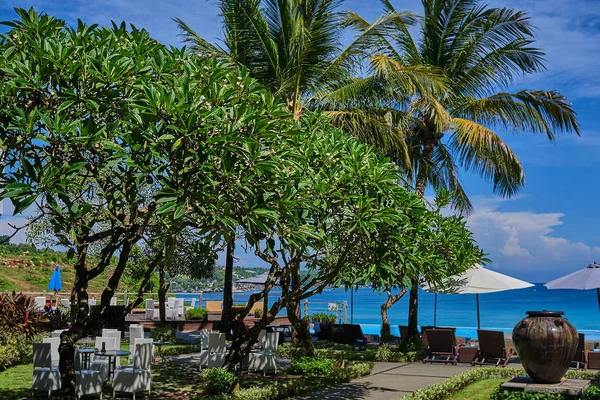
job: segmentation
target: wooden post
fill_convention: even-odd
[[[124,306],[128,306],[128,299],[127,290],[124,290],[123,297],[124,295],[123,300]]]
[[[343,321],[345,325],[347,322],[347,311],[348,305],[347,301],[343,301]]]
[[[304,317],[308,316],[309,315],[308,304],[308,300],[305,300],[304,303]]]
[[[199,308],[203,308],[202,305],[203,296],[203,292],[201,290],[199,293]]]

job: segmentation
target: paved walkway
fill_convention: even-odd
[[[405,395],[439,382],[463,372],[472,367],[468,364],[449,365],[439,364],[424,364],[420,362],[410,363],[396,363],[378,362],[370,375],[360,378],[349,383],[329,388],[297,397],[298,400],[341,400],[346,399],[351,400],[358,399],[381,400],[396,400]]]

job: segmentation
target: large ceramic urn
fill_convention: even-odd
[[[565,374],[574,358],[578,343],[578,335],[576,329],[563,317],[564,312],[546,311],[527,311],[528,316],[521,321],[514,327],[512,336],[514,345],[520,360],[528,375],[537,383],[558,383]]]

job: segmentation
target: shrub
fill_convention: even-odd
[[[567,397],[554,393],[544,393],[522,392],[503,390],[499,389],[490,396],[490,400],[565,400],[573,397]]]
[[[36,336],[28,338],[21,332],[5,327],[0,327],[0,372],[13,365],[29,363],[33,361],[33,352],[32,341],[41,341],[41,338]]]
[[[45,316],[47,321],[41,324],[40,329],[47,332],[55,330],[67,329],[69,325],[68,312],[57,308],[57,309],[46,312]]]
[[[201,376],[207,383],[206,390],[207,394],[217,395],[222,394],[226,392],[230,389],[234,382],[235,378],[235,374],[226,370],[223,368],[209,368],[211,369],[206,369],[201,372]]]
[[[161,353],[164,356],[169,356],[182,354],[197,353],[202,351],[201,344],[197,343],[193,344],[188,343],[184,344],[177,344],[173,345],[171,344],[163,346]]]
[[[202,308],[195,308],[187,311],[187,319],[190,320],[204,320],[208,314],[207,310]]]
[[[28,339],[30,339],[37,334],[42,323],[46,321],[44,313],[36,311],[34,300],[32,297],[26,296],[21,293],[17,294],[13,291],[12,294],[4,293],[0,294],[0,329],[3,327],[8,327],[21,333]]]
[[[593,385],[595,386],[590,386],[584,393],[582,397],[582,400],[600,400],[600,387]]]
[[[415,351],[407,352],[403,352],[388,346],[387,349],[381,350],[368,347],[366,351],[352,351],[352,345],[333,344],[332,342],[319,341],[314,343],[315,347],[314,358],[334,360],[363,361],[411,362],[424,359],[424,353]],[[293,358],[307,355],[302,346],[295,346],[289,343],[285,343],[278,346],[277,355],[281,357]]]
[[[335,323],[337,322],[337,318],[336,314],[328,313],[315,313],[310,316],[310,319],[311,317],[313,323],[316,322],[331,323]]]
[[[316,377],[312,376],[277,382],[260,387],[256,386],[249,388],[236,391],[230,394],[226,394],[216,397],[217,399],[238,400],[277,400],[294,396],[320,389],[326,387],[348,382],[369,373],[373,367],[373,363],[367,362],[355,363],[344,369],[334,369],[323,377]]]
[[[333,363],[331,360],[327,360],[317,359],[309,357],[297,357],[291,360],[291,367],[289,371],[291,374],[302,375],[323,375],[330,372],[333,368]]]
[[[166,341],[171,343],[175,343],[177,338],[176,337],[176,333],[174,329],[169,328],[165,327],[160,327],[162,328],[155,328],[151,333],[151,338],[155,340],[161,340]]]
[[[522,368],[518,369],[512,368],[472,368],[465,372],[415,392],[410,395],[406,395],[401,399],[438,400],[445,399],[458,392],[468,385],[478,380],[482,379],[495,378],[510,379],[517,376],[525,376],[526,374]],[[578,370],[568,370],[565,376],[568,379],[596,379],[598,376],[598,371]],[[490,397],[494,400],[503,399],[505,397],[495,397],[497,392]],[[551,398],[541,397],[540,399],[562,399],[560,398]],[[506,399],[521,399],[520,397],[510,397]],[[533,397],[530,399],[538,399]]]

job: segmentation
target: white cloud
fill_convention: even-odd
[[[531,211],[502,211],[502,207],[510,200],[479,198],[474,200],[475,210],[473,214],[468,217],[468,224],[480,246],[488,253],[492,261],[490,266],[518,277],[536,282],[545,282],[559,276],[583,267],[590,263],[595,257],[600,259],[600,248],[584,243],[572,241],[566,238],[553,236],[554,228],[563,224],[562,220],[565,215],[561,213],[539,213]]]

